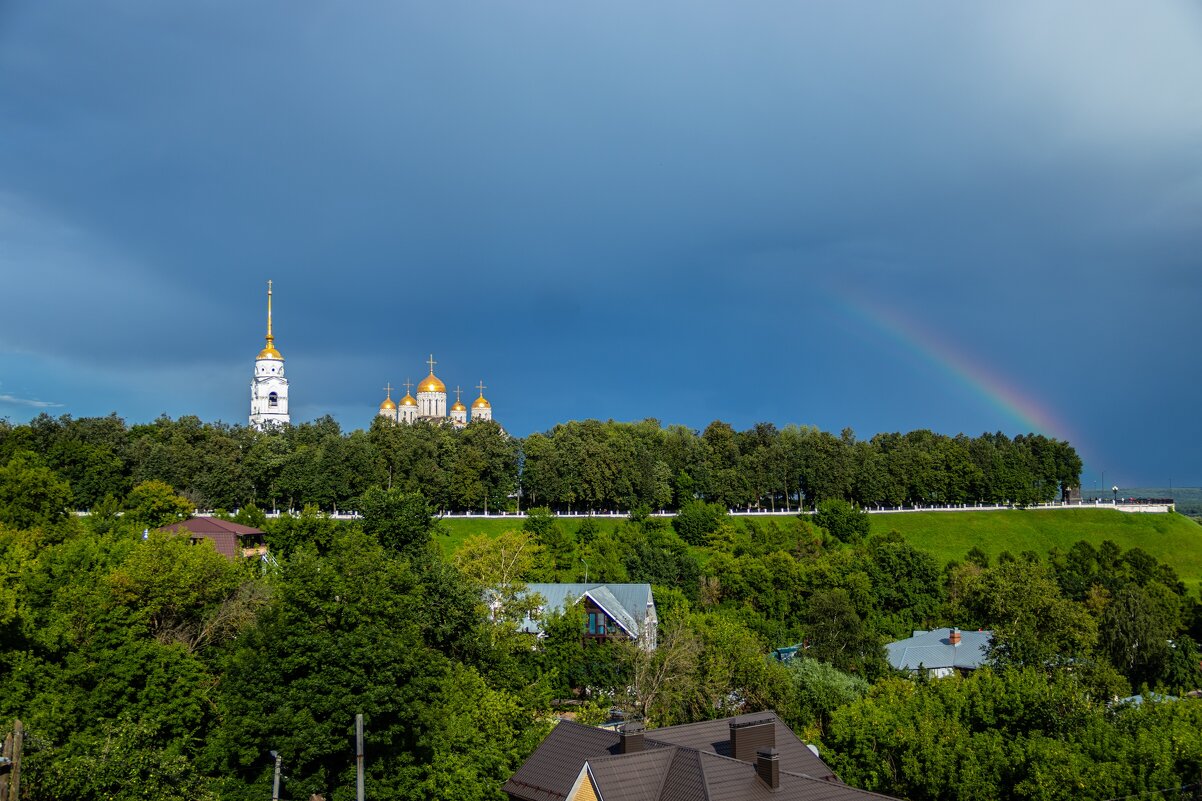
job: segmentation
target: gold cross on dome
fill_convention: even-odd
[[[459,386],[457,386],[456,389],[457,401],[455,402],[460,403],[461,401],[461,390]]]
[[[385,388],[387,393],[387,397],[390,398],[391,389],[391,385],[392,384],[388,383]]]
[[[437,362],[433,359],[432,352],[428,361],[430,370],[430,374],[433,375],[434,366]]]
[[[411,389],[414,383],[407,377],[405,383],[404,381],[404,385],[407,391],[407,395],[410,394]]]
[[[483,397],[483,389],[488,388],[484,385],[483,384],[481,379],[481,382],[478,384],[476,388],[480,391],[480,396]]]

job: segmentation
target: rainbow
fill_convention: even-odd
[[[1031,432],[1069,441],[1081,453],[1081,445],[1072,435],[1071,428],[1050,409],[997,373],[989,370],[983,360],[962,351],[918,322],[862,296],[831,287],[830,292],[838,308],[851,317],[870,326],[935,366],[983,398],[993,407],[1018,424],[1024,433]]]

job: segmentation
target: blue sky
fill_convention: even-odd
[[[1085,484],[1202,485],[1199,346],[1202,323],[1202,10],[1194,3],[744,3],[358,2],[52,3],[15,1],[0,6],[0,262],[6,301],[0,321],[0,415],[21,423],[36,414],[118,414],[135,423],[164,413],[245,422],[253,358],[262,345],[265,280],[275,280],[277,342],[287,361],[295,420],[331,413],[349,429],[368,425],[386,384],[420,379],[431,351],[448,386],[485,384],[499,421],[519,436],[574,418],[658,419],[699,428],[718,418],[742,428],[763,420],[841,430],[1042,433],[1071,439],[1086,460]]]

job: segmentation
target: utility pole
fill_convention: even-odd
[[[276,751],[272,750],[270,753],[274,759],[274,772],[272,796],[272,801],[279,801],[279,787],[281,771],[281,755]]]
[[[4,739],[2,752],[0,752],[0,769],[7,768],[7,774],[0,773],[0,801],[19,801],[20,795],[20,768],[24,731],[22,721],[14,720],[13,731]]]
[[[364,783],[364,748],[363,715],[357,712],[355,721],[356,729],[356,753],[357,775],[357,801],[364,801],[365,790]]]

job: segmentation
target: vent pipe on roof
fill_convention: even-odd
[[[961,641],[961,636],[959,628],[952,628],[949,635],[949,643],[953,646],[958,646]]]
[[[623,754],[640,752],[644,750],[644,726],[640,723],[631,722],[623,725],[619,731],[620,735],[619,752]]]
[[[756,771],[760,779],[772,789],[777,789],[780,785],[780,777],[779,754],[775,748],[767,748],[757,751]]]

